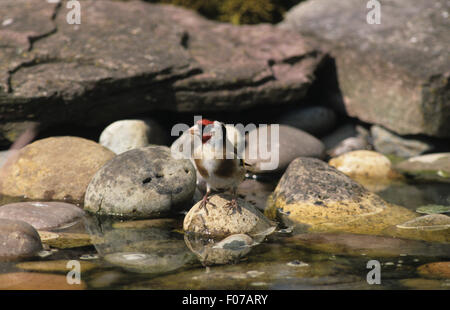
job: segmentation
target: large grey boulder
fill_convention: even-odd
[[[450,20],[449,16],[450,2],[443,0],[417,0],[413,2],[406,0],[391,0],[381,1],[381,24],[368,24],[365,18],[370,11],[366,6],[369,1],[351,0],[312,0],[303,2],[289,11],[280,28],[293,29],[315,41],[317,45],[330,52],[336,61],[338,81],[348,114],[366,122],[379,124],[399,134],[424,134],[440,137],[450,137],[450,58],[448,54],[450,47]]]
[[[38,121],[44,126],[70,122],[82,126],[98,125],[152,110],[187,111],[238,110],[261,104],[277,105],[297,102],[304,97],[313,80],[316,67],[323,60],[323,53],[311,47],[298,33],[279,29],[273,25],[237,26],[208,20],[191,11],[179,7],[146,3],[142,1],[85,0],[81,2],[81,25],[68,25],[66,0],[56,4],[40,0],[1,0],[0,5],[2,16],[0,22],[0,36],[2,40],[0,47],[0,142],[12,139],[27,121]]]
[[[171,157],[170,148],[162,146],[149,146],[149,147],[134,149],[118,155],[101,168],[93,177],[86,191],[84,207],[87,211],[100,215],[109,215],[127,218],[149,218],[162,217],[177,211],[191,202],[196,186],[196,171],[189,159],[175,159]]]

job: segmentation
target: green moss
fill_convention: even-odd
[[[293,6],[301,2],[303,0],[147,0],[148,2],[159,3],[167,3],[185,7],[195,10],[206,17],[211,19],[238,24],[276,23],[282,20],[285,12]]]

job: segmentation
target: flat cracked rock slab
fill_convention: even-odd
[[[101,1],[91,0],[83,1],[81,6],[82,22],[78,27],[67,23],[66,0],[56,5],[40,0],[3,0],[0,5],[0,11],[7,12],[8,23],[0,23],[0,37],[6,38],[6,43],[0,47],[0,115],[3,121],[0,125],[0,141],[9,139],[20,130],[25,121],[38,120],[44,125],[59,124],[69,121],[84,125],[105,123],[119,118],[125,105],[130,114],[143,112],[161,108],[180,111],[241,109],[259,104],[273,104],[294,103],[305,96],[307,89],[315,78],[314,71],[323,60],[323,53],[311,47],[299,34],[270,25],[238,26],[207,20],[196,13],[179,7],[137,1],[127,2],[107,0]]]

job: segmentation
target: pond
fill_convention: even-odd
[[[38,257],[19,262],[0,262],[0,288],[29,288],[31,282],[43,289],[55,287],[56,283],[65,282],[66,276],[71,269],[66,262],[74,260],[79,262],[81,267],[81,284],[65,285],[60,288],[106,289],[297,289],[450,289],[450,279],[429,274],[419,267],[428,263],[450,261],[450,244],[376,236],[336,233],[295,235],[289,227],[280,227],[267,237],[248,246],[239,238],[223,246],[216,242],[187,235],[183,232],[182,226],[184,215],[180,214],[176,218],[132,221],[122,221],[88,216],[72,226],[49,232],[39,232],[45,248]],[[422,184],[414,185],[402,183],[387,187],[378,193],[384,200],[415,210],[422,205],[450,203],[450,184]],[[243,196],[262,209],[264,200],[273,188],[273,184],[266,184],[265,191],[259,188],[258,192],[246,191]],[[380,262],[381,285],[369,284],[366,277],[372,269],[367,267],[368,262],[373,260]],[[1,204],[18,200],[2,197]]]

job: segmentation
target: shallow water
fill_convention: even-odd
[[[89,216],[74,226],[54,232],[60,235],[60,239],[44,241],[48,256],[30,259],[26,262],[40,262],[45,264],[18,265],[18,262],[0,262],[0,274],[26,271],[50,273],[65,276],[69,270],[63,264],[49,269],[50,263],[75,259],[90,266],[81,272],[81,279],[87,289],[412,289],[417,288],[450,289],[450,279],[429,279],[417,273],[417,267],[426,263],[450,260],[450,244],[434,243],[422,243],[413,251],[407,250],[415,255],[407,254],[385,242],[384,248],[371,251],[359,248],[353,240],[353,235],[346,235],[345,246],[314,247],[293,238],[289,230],[278,230],[260,243],[239,253],[232,253],[208,247],[210,240],[194,241],[185,236],[181,228],[183,217],[182,213],[175,219],[123,222]],[[412,210],[424,204],[450,204],[450,184],[428,184],[416,185],[398,184],[389,187],[378,193],[381,197],[390,202],[402,205]],[[381,264],[381,284],[368,285],[367,280],[368,260],[378,260]],[[208,262],[220,255],[233,258],[228,264],[207,266]],[[45,289],[50,280],[42,276],[40,287]],[[12,201],[2,196],[1,204]],[[3,283],[0,276],[0,286],[7,288],[7,284]],[[39,282],[39,276],[32,280]]]

